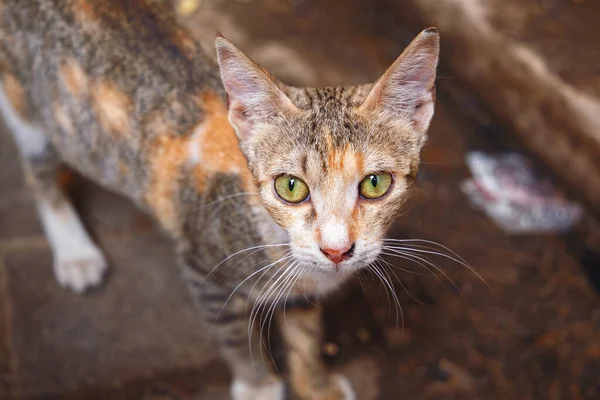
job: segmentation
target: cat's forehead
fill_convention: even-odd
[[[267,169],[280,173],[297,173],[301,175],[330,176],[345,175],[352,178],[372,170],[395,170],[404,169],[405,149],[396,126],[392,127],[379,123],[367,113],[361,111],[360,108],[372,85],[317,88],[284,88],[285,93],[301,111],[285,118],[267,128],[270,133],[263,136],[264,147],[260,153]]]
[[[338,112],[344,109],[357,107],[363,102],[372,86],[370,83],[366,85],[350,86],[341,86],[317,88],[305,88],[287,87],[285,91],[288,96],[296,106],[302,109],[329,112]]]
[[[365,130],[365,121],[356,112],[368,93],[369,86],[345,86],[318,88],[293,88],[287,93],[295,105],[302,110],[302,121],[299,127],[300,134],[311,147],[326,156],[328,151],[347,147],[350,144],[358,144],[366,139]]]

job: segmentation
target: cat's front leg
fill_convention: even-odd
[[[15,103],[14,92],[21,93],[23,89],[21,84],[17,80],[16,75],[6,74],[0,82],[0,113],[12,134],[21,155],[26,180],[33,191],[41,223],[53,254],[54,262],[54,273],[58,283],[79,293],[101,283],[107,269],[107,263],[103,254],[91,239],[73,206],[57,182],[57,173],[60,160],[57,152],[42,128],[19,113]]]
[[[322,310],[314,305],[310,307],[295,307],[286,309],[285,314],[281,313],[279,317],[281,327],[288,349],[288,361],[292,386],[297,396],[303,400],[352,400],[357,399],[347,378],[342,375],[329,373],[323,362],[321,355],[322,325]]]
[[[249,321],[247,313],[248,301],[247,297],[235,295],[230,297],[231,289],[224,288],[207,281],[201,282],[190,282],[193,296],[201,309],[209,325],[211,325],[213,334],[219,346],[221,354],[228,364],[233,376],[233,381],[231,387],[232,400],[282,400],[285,396],[284,384],[281,379],[270,371],[268,367],[263,361],[261,349],[260,335],[254,334],[249,341]]]

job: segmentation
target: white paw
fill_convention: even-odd
[[[74,249],[57,255],[54,264],[54,272],[59,285],[69,288],[80,294],[88,288],[99,285],[102,282],[103,276],[107,268],[107,263],[100,250],[95,247],[90,247]]]
[[[342,398],[345,400],[356,400],[357,397],[348,378],[341,374],[334,374],[331,378],[342,392],[344,397]]]
[[[283,400],[285,395],[284,385],[282,381],[277,379],[272,379],[265,383],[259,386],[253,386],[246,382],[236,379],[231,386],[231,395],[233,400]]]

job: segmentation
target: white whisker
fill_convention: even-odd
[[[262,320],[259,325],[260,343],[263,343],[263,335],[266,324],[267,321],[272,314],[272,310],[276,308],[277,304],[276,302],[279,295],[279,291],[286,283],[290,278],[292,274],[293,270],[297,264],[297,260],[290,265],[291,266],[286,267],[286,271],[271,285],[271,288],[267,294],[269,298],[265,298],[265,301],[268,302],[267,306],[267,310]],[[261,348],[261,358],[262,356],[262,346]],[[269,324],[270,327],[270,321]]]
[[[464,260],[456,258],[452,256],[434,250],[408,247],[400,246],[385,246],[383,247],[389,250],[396,250],[400,251],[435,255],[449,259],[467,268],[471,272],[489,288],[490,286],[484,278],[479,274],[468,264]]]
[[[287,294],[282,305],[284,318],[285,323],[287,323],[287,321],[285,315],[287,301],[292,290],[295,285],[303,275],[306,268],[307,267],[301,267],[301,269],[296,273],[295,278],[292,284],[289,286]]]
[[[273,302],[273,306],[271,308],[269,321],[267,325],[267,344],[270,350],[271,327],[273,318],[279,304],[279,303],[287,291],[292,289],[294,284],[296,280],[297,273],[299,268],[299,264],[297,263],[290,267],[291,271],[288,278],[285,280],[278,290],[279,290],[280,294],[278,294]]]
[[[483,282],[486,286],[491,287],[488,283],[480,274],[476,272],[474,268],[455,252],[446,246],[436,242],[422,239],[384,239],[384,241],[400,243],[407,244],[416,243],[411,245],[418,248],[409,248],[413,251],[418,252],[432,254],[447,258],[463,266],[473,273],[477,278]],[[418,243],[425,243],[438,246],[447,251],[452,255],[439,252],[421,245],[418,245]],[[410,249],[406,247],[403,249],[407,250]]]
[[[288,243],[282,243],[278,244],[273,244],[253,246],[245,249],[240,250],[230,255],[220,262],[214,267],[209,272],[202,280],[200,283],[201,286],[206,280],[217,268],[230,259],[235,256],[244,252],[256,249],[261,249],[275,247],[288,246],[292,246]]]
[[[386,296],[388,304],[388,317],[391,313],[391,303],[390,299],[389,294],[386,287],[384,286],[380,286],[380,293],[382,287]],[[367,265],[367,269],[374,273],[380,280],[382,279],[378,272],[373,265],[374,264]],[[379,293],[378,296],[379,298]]]
[[[392,253],[383,251],[382,250],[382,254],[397,257],[417,263],[432,273],[444,287],[445,286],[442,280],[426,266],[421,263],[422,262],[428,264],[445,277],[459,293],[461,293],[460,289],[445,271],[430,260],[426,258],[413,254],[407,251],[399,250],[395,248],[386,247],[385,249]]]
[[[394,271],[395,266],[384,259],[383,258],[379,258],[379,260],[385,264],[389,269],[390,272],[396,277],[397,281],[401,286],[403,289],[409,296],[411,298],[417,302],[423,305],[427,305],[427,304],[418,299],[411,294],[406,286]]]
[[[398,298],[396,292],[394,285],[392,284],[392,280],[388,273],[387,274],[387,269],[378,261],[376,261],[376,265],[377,265],[381,268],[381,272],[388,278],[386,280],[388,285],[392,291],[392,295],[395,302],[397,306],[396,309],[396,325],[398,322],[398,308],[402,314],[402,309]],[[402,321],[403,319],[403,314],[402,316]]]
[[[247,196],[254,195],[258,196],[260,194],[257,192],[239,192],[241,193],[237,193],[225,196],[213,201],[191,209],[183,211],[183,214],[187,214],[192,212],[199,211],[210,206],[215,205],[227,200],[238,197],[243,196]]]
[[[271,284],[266,292],[262,294],[263,289],[259,294],[259,297],[255,301],[250,317],[251,317],[251,323],[249,326],[249,335],[248,333],[249,340],[250,350],[253,332],[253,326],[258,314],[258,312],[262,306],[263,299],[267,302],[269,296],[274,290],[278,285],[282,278],[284,278],[289,270],[287,267],[288,263],[285,264],[276,274],[267,281],[267,285],[274,277],[274,276],[281,272],[281,275]],[[260,333],[261,355],[262,358],[262,330]],[[291,262],[295,264],[295,261]]]
[[[290,253],[274,262],[271,263],[264,267],[262,267],[251,274],[247,277],[235,287],[224,303],[217,315],[216,319],[217,321],[220,315],[223,310],[235,293],[244,283],[250,279],[259,272],[264,271],[274,266],[275,264],[293,257]]]
[[[402,324],[402,329],[404,332],[404,320],[403,311],[392,284],[382,271],[375,267],[380,265],[377,261],[371,265],[375,268],[371,269],[378,275],[384,284],[384,285],[390,292],[395,302],[396,318],[396,325],[398,325],[398,321],[399,317],[398,311],[400,312]]]

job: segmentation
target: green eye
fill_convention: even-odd
[[[300,203],[307,199],[309,195],[309,190],[307,185],[303,181],[298,178],[294,176],[289,176],[283,175],[275,178],[275,189],[278,195],[284,200],[290,203]]]
[[[392,182],[392,177],[390,173],[384,172],[379,173],[375,173],[367,175],[359,184],[359,192],[361,196],[367,199],[377,199],[383,197],[389,190],[391,186]]]

